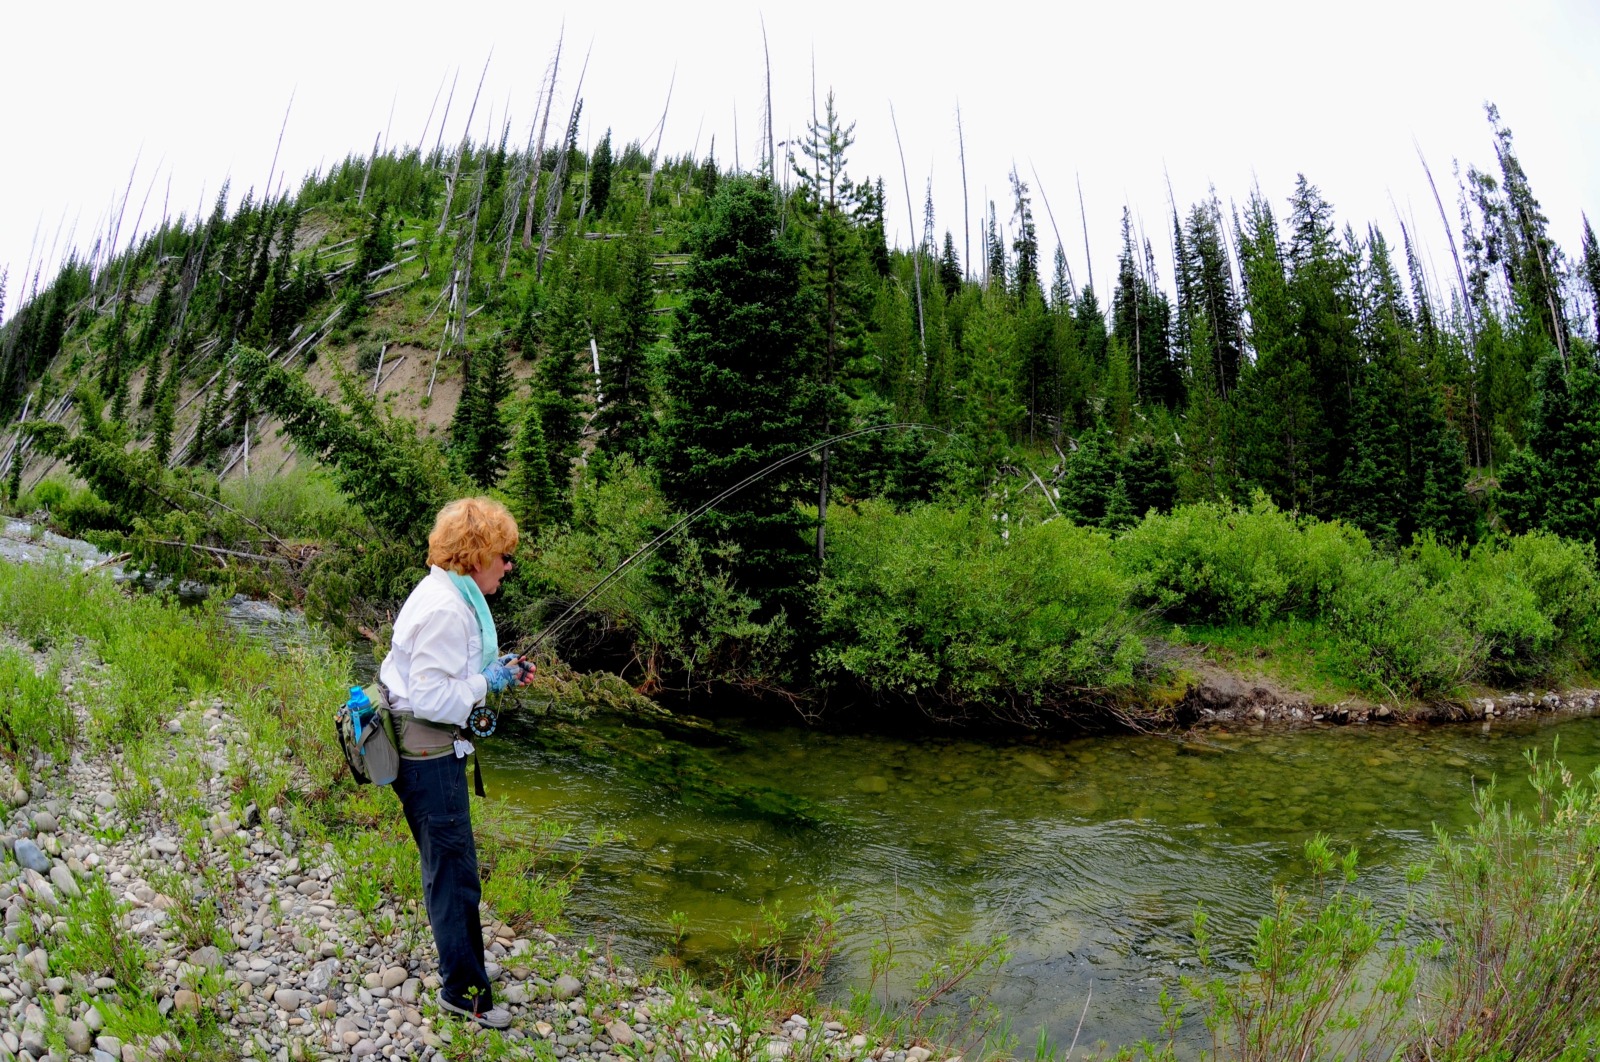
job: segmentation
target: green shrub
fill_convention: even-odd
[[[106,502],[87,489],[79,489],[57,503],[52,510],[54,520],[64,534],[73,537],[82,537],[91,532],[123,530],[128,523]]]
[[[1284,614],[1314,616],[1349,577],[1352,568],[1369,558],[1373,549],[1362,532],[1344,523],[1304,520],[1285,513],[1259,493],[1248,508],[1208,502],[1184,507],[1168,515],[1152,514],[1117,540],[1115,550],[1119,565],[1132,582],[1133,599],[1181,621],[1259,623]]]
[[[1028,710],[1128,684],[1143,654],[1135,616],[1124,607],[1129,583],[1114,564],[1109,535],[1061,520],[1014,529],[1008,535],[996,520],[978,511],[928,506],[897,515],[885,503],[871,502],[854,511],[842,508],[830,513],[829,555],[819,590],[818,612],[823,644],[816,657],[820,670],[835,681],[850,680],[877,694],[904,695],[928,706],[949,709],[984,703]]]
[[[69,498],[72,492],[68,485],[58,480],[48,479],[34,486],[32,491],[19,502],[20,511],[30,512],[40,509],[53,511]]]

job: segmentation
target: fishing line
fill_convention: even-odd
[[[834,436],[782,458],[763,468],[723,491],[690,512],[625,559],[601,580],[575,601],[534,639],[520,655],[529,656],[544,642],[575,620],[580,609],[608,586],[635,562],[647,556],[686,527],[691,522],[721,502],[763,478],[797,461],[825,448],[866,434],[893,429],[933,431],[955,438],[957,433],[932,425],[910,422],[898,422],[860,428]]]

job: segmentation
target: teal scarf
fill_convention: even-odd
[[[452,572],[446,569],[446,573],[462,596],[475,613],[481,634],[482,654],[481,667],[486,667],[499,658],[499,647],[495,625],[484,595],[479,587],[470,577]]]

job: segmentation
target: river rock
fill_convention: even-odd
[[[75,1054],[87,1054],[91,1048],[91,1039],[90,1030],[82,1020],[75,1020],[68,1023],[65,1039],[67,1045]]]
[[[578,996],[582,989],[582,984],[570,974],[563,974],[555,980],[553,987],[553,994],[557,1000],[570,1000]]]
[[[390,989],[401,987],[409,977],[409,972],[402,966],[393,966],[384,970],[381,977],[381,988]]]
[[[889,780],[881,775],[868,775],[857,778],[855,782],[855,788],[859,791],[870,794],[883,794],[889,791]]]
[[[198,1014],[200,1010],[199,998],[194,992],[184,989],[175,991],[173,998],[173,1010],[179,1013]]]
[[[188,961],[195,966],[213,969],[221,968],[224,964],[224,958],[220,950],[216,946],[207,945],[193,951],[190,955]]]
[[[633,1029],[621,1019],[617,1019],[606,1025],[606,1031],[615,1044],[626,1047],[634,1042],[636,1035]]]
[[[308,993],[299,990],[285,989],[280,988],[272,998],[272,1002],[281,1009],[286,1012],[292,1013],[300,1009],[308,1000]]]
[[[49,869],[49,878],[59,892],[71,898],[80,898],[82,893],[71,871],[64,865],[56,864]]]
[[[122,1052],[123,1045],[119,1037],[108,1035],[102,1035],[97,1037],[95,1043],[98,1050],[115,1059],[120,1059]]]
[[[51,864],[51,860],[32,839],[24,837],[16,840],[13,844],[13,851],[19,864],[23,867],[42,874],[49,871]]]
[[[340,968],[340,964],[338,958],[329,958],[317,964],[308,975],[305,983],[307,991],[316,994],[321,994],[327,991]]]

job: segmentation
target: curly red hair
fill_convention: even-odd
[[[464,575],[486,568],[498,555],[515,553],[519,539],[519,532],[514,518],[502,504],[488,497],[468,497],[450,503],[440,511],[428,539],[428,563]]]

